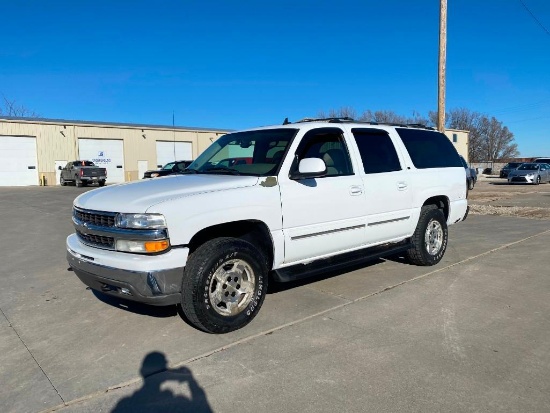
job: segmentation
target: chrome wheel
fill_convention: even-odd
[[[221,315],[226,316],[234,316],[240,313],[246,308],[253,298],[255,287],[255,277],[254,272],[251,267],[246,261],[239,259],[235,259],[227,261],[220,265],[213,275],[209,287],[209,299],[214,310]]]
[[[425,233],[425,243],[426,251],[431,255],[436,255],[440,251],[443,244],[443,239],[444,235],[442,225],[436,220],[432,219],[428,224]]]

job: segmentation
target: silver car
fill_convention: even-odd
[[[550,182],[550,165],[543,163],[524,163],[516,169],[509,172],[508,177],[508,183],[527,183],[537,185],[543,182]]]

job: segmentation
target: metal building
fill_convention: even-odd
[[[169,161],[194,159],[216,139],[229,130],[186,127],[63,120],[52,119],[0,117],[0,186],[59,185],[59,166],[64,166],[69,161],[80,159],[92,160],[96,164],[107,168],[109,184],[140,179],[146,170],[160,167]]]

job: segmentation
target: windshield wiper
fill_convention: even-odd
[[[208,169],[202,172],[208,173],[212,172],[214,173],[216,172],[227,173],[235,175],[240,175],[239,171],[236,170],[236,169],[225,167],[220,166],[216,166]]]

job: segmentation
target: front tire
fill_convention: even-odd
[[[469,190],[473,190],[474,188],[474,183],[473,179],[470,179],[468,183],[468,188]]]
[[[66,184],[67,184],[65,180],[61,175],[60,180],[60,185],[62,186],[66,186]]]
[[[448,229],[443,212],[434,205],[427,205],[422,207],[418,223],[412,238],[412,247],[406,253],[407,259],[413,264],[421,266],[431,266],[440,262],[446,250],[448,239]]]
[[[182,297],[181,304],[183,312],[189,321],[201,330],[211,333],[222,334],[242,328],[250,322],[258,312],[264,301],[268,282],[268,266],[264,255],[250,243],[241,239],[224,237],[211,240],[206,242],[195,250],[189,257],[184,273],[181,293]]]
[[[539,185],[541,182],[541,178],[539,174],[534,182],[535,185]]]

